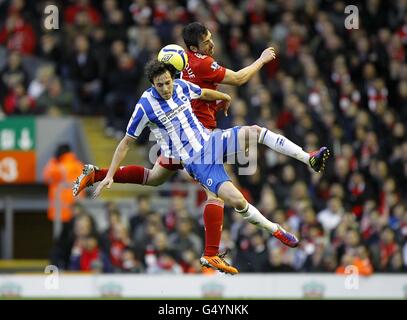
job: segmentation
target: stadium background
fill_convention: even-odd
[[[303,275],[305,291],[318,296],[324,293],[322,280],[308,281],[312,275],[321,276],[344,274],[347,265],[356,265],[365,282],[369,279],[380,287],[380,277],[398,273],[401,297],[407,291],[405,273],[407,269],[407,60],[407,1],[234,1],[114,1],[34,1],[0,1],[0,253],[0,295],[22,295],[18,284],[1,276],[31,272],[43,272],[46,265],[53,264],[66,274],[82,274],[72,262],[77,254],[74,244],[78,237],[94,234],[105,258],[92,266],[94,276],[104,272],[139,276],[199,274],[199,259],[203,246],[202,204],[205,196],[180,173],[170,182],[158,188],[116,185],[99,199],[81,198],[73,207],[74,218],[69,225],[47,219],[48,187],[43,178],[44,167],[60,143],[69,143],[78,159],[103,167],[108,165],[139,95],[149,85],[143,74],[143,67],[165,44],[174,43],[184,46],[181,35],[182,26],[192,21],[202,21],[213,33],[216,60],[222,65],[237,70],[251,63],[268,45],[276,48],[278,57],[243,87],[219,87],[233,96],[229,118],[219,114],[220,127],[255,123],[280,132],[309,151],[323,145],[330,146],[333,156],[323,175],[312,174],[305,166],[286,157],[260,149],[258,171],[252,176],[237,176],[230,167],[230,173],[248,199],[259,207],[264,215],[298,234],[302,243],[297,250],[288,249],[241,219],[227,207],[221,248],[231,250],[231,260],[244,275],[285,277]],[[152,144],[146,131],[125,162],[152,166],[147,157]],[[55,4],[59,10],[59,30],[47,30],[44,26],[44,6]],[[348,30],[344,26],[347,4],[356,5],[359,10],[359,29]],[[214,281],[206,291],[218,295],[222,285]],[[270,296],[285,295],[271,286]],[[109,292],[115,292],[114,282]]]

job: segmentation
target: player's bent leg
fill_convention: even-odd
[[[82,173],[76,180],[73,186],[73,195],[76,196],[84,189],[91,186],[95,183],[101,181],[106,177],[109,168],[104,168],[100,169],[96,166],[91,164],[86,164],[83,169]],[[145,184],[146,179],[149,174],[150,169],[141,166],[135,165],[130,165],[126,166],[122,166],[118,169],[114,175],[113,179],[115,183],[126,183],[141,184]]]
[[[247,151],[250,146],[250,145],[257,144],[258,138],[262,128],[256,125],[252,125],[254,126],[243,126],[239,129],[238,134],[238,140],[241,152],[242,151]]]
[[[205,189],[208,198],[205,206],[203,218],[204,218],[205,236],[205,250],[203,255],[200,260],[203,269],[206,268],[211,268],[225,273],[232,274],[238,273],[237,269],[226,262],[224,258],[225,258],[227,252],[223,253],[219,253],[219,247],[221,238],[223,223],[224,205],[223,201],[211,192]]]
[[[182,166],[176,164],[163,162],[166,160],[159,157],[152,170],[141,166],[135,165],[121,166],[114,175],[113,179],[115,183],[128,183],[153,186],[157,186],[162,184],[170,178],[178,169],[182,168]],[[73,190],[73,195],[76,196],[84,189],[92,185],[96,182],[102,181],[106,177],[108,170],[107,168],[100,169],[96,166],[91,164],[86,164],[81,175],[76,180],[72,188]]]
[[[290,247],[294,247],[298,246],[299,241],[294,235],[290,233],[285,230],[279,225],[270,221],[261,214],[255,207],[248,203],[244,197],[241,193],[230,181],[225,181],[219,188],[218,195],[228,204],[235,208],[235,211],[242,215],[244,219],[260,228],[264,229],[270,233],[286,245]]]
[[[291,157],[296,159],[310,166],[315,172],[320,172],[324,169],[326,160],[329,158],[330,153],[327,147],[323,147],[316,151],[308,153],[304,151],[301,147],[297,145],[285,137],[279,134],[274,133],[266,128],[260,128],[260,132],[258,132],[258,142],[267,146],[271,149],[275,151]]]
[[[246,206],[247,202],[246,200],[240,191],[235,187],[231,181],[224,181],[220,186],[218,190],[218,196],[228,205],[234,208],[239,210],[243,210]]]

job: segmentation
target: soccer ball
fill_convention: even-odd
[[[185,51],[181,46],[175,44],[171,44],[162,48],[159,53],[157,57],[159,61],[173,65],[178,71],[182,71],[186,66],[188,62],[188,57]]]

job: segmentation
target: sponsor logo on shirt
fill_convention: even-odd
[[[164,124],[165,124],[169,121],[173,120],[180,112],[182,112],[188,108],[188,105],[186,104],[179,106],[176,108],[164,114],[162,111],[158,111],[157,114],[159,121],[160,121]]]
[[[199,53],[195,53],[195,55],[196,57],[202,59],[204,59],[208,56]]]
[[[211,68],[214,72],[215,71],[220,68],[220,67],[216,61],[215,61],[211,64]]]

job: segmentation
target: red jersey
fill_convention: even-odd
[[[225,76],[226,68],[219,65],[217,63],[212,57],[191,51],[187,50],[188,59],[188,63],[182,74],[182,78],[203,88],[216,90],[219,83],[221,83]],[[206,128],[211,129],[215,129],[217,125],[216,120],[216,113],[218,110],[218,106],[217,101],[206,101],[199,99],[191,101],[193,112]]]

